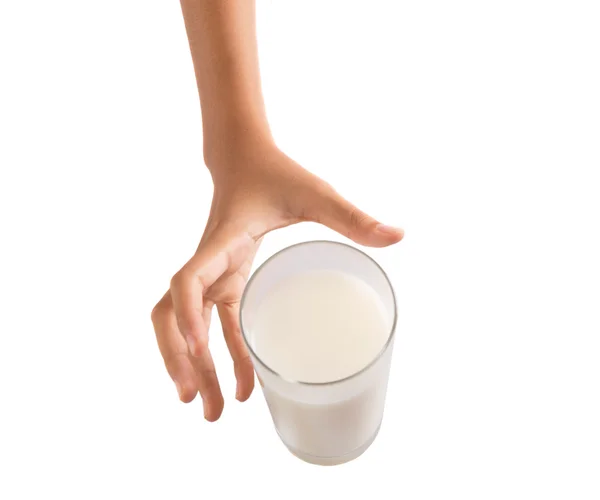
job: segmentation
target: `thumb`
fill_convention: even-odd
[[[405,234],[402,229],[382,224],[375,219],[359,209],[340,195],[332,188],[328,186],[325,193],[315,205],[315,212],[314,221],[322,224],[347,237],[360,245],[375,247],[385,247],[399,242]]]

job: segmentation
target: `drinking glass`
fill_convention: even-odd
[[[307,462],[322,465],[336,465],[355,459],[371,445],[378,433],[382,420],[397,317],[396,300],[392,286],[385,272],[374,260],[358,249],[342,243],[327,241],[311,241],[291,246],[275,254],[259,267],[248,282],[241,300],[240,323],[244,340],[248,348],[276,429],[282,441],[293,454]],[[285,379],[262,361],[253,341],[253,322],[260,303],[274,286],[292,275],[315,270],[336,270],[352,275],[364,281],[374,289],[383,303],[389,329],[387,340],[379,352],[364,368],[342,379],[329,382],[313,383]]]

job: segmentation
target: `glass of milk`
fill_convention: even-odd
[[[387,276],[377,263],[361,251],[345,244],[327,241],[312,241],[288,247],[268,259],[250,278],[242,298],[240,319],[244,339],[248,347],[277,431],[282,441],[294,455],[308,462],[323,465],[333,465],[347,462],[361,455],[371,444],[378,433],[382,419],[397,316],[394,292]]]

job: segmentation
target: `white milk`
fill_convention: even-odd
[[[310,385],[287,382],[322,383],[338,381],[361,371],[379,355],[390,335],[392,319],[378,295],[371,287],[361,280],[344,272],[329,270],[314,270],[290,276],[276,285],[259,303],[250,328],[251,345],[258,358],[281,377],[283,381],[271,373],[258,370],[265,377],[263,390],[277,429],[284,443],[295,453],[307,460],[319,463],[334,463],[358,456],[370,443],[377,433],[382,417],[391,349],[376,363],[358,376],[337,384]]]
[[[254,350],[264,363],[287,380],[317,383],[330,382],[342,379],[359,371],[375,358],[385,343],[389,334],[389,327],[383,304],[374,290],[363,281],[348,274],[331,270],[318,270],[295,275],[280,283],[265,297],[258,307],[253,324],[252,337]]]

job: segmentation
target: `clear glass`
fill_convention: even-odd
[[[377,436],[382,420],[397,317],[396,299],[390,282],[384,271],[374,260],[358,249],[345,244],[328,241],[312,241],[289,247],[272,256],[255,272],[249,281],[242,297],[240,319],[243,336],[248,348],[276,429],[282,441],[294,455],[308,462],[321,465],[334,465],[349,461],[359,456],[367,449]],[[308,383],[285,379],[264,363],[253,347],[252,328],[255,314],[260,303],[273,287],[290,276],[311,270],[334,270],[341,271],[361,279],[374,289],[385,307],[389,328],[387,340],[379,353],[365,368],[341,380],[323,383]]]

